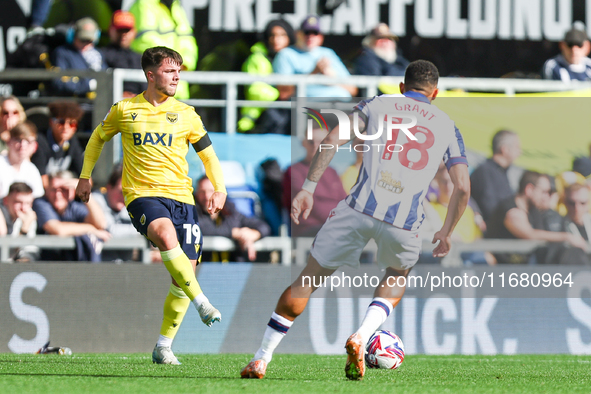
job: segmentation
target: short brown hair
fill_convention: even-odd
[[[519,194],[524,194],[527,185],[531,184],[537,186],[539,179],[544,177],[549,180],[548,175],[533,171],[525,170],[520,180],[519,185]]]
[[[10,135],[11,139],[23,139],[33,137],[36,141],[37,137],[37,128],[33,122],[27,120],[27,121],[22,122],[13,127],[10,131]]]
[[[141,65],[144,73],[160,66],[164,60],[168,58],[177,64],[182,65],[183,61],[182,56],[176,51],[167,47],[161,46],[146,49],[143,54],[141,60]]]
[[[48,105],[49,110],[53,118],[59,118],[64,119],[68,118],[71,119],[80,120],[84,114],[84,110],[80,107],[78,103],[71,101],[55,101]]]
[[[504,129],[497,131],[493,137],[492,142],[492,148],[493,154],[501,153],[501,148],[506,145],[509,138],[513,136],[517,136],[517,134],[510,130]]]
[[[27,184],[23,182],[16,182],[11,184],[9,188],[8,195],[12,194],[13,193],[24,193],[28,194],[33,193],[33,191],[31,187]]]

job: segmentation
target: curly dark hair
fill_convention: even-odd
[[[48,105],[49,110],[53,118],[68,119],[74,119],[78,121],[82,118],[84,114],[84,110],[80,107],[78,103],[71,101],[56,101],[49,104]]]
[[[437,86],[439,75],[437,67],[429,61],[423,60],[417,60],[410,63],[406,69],[405,73],[404,82],[406,90],[423,90],[427,88],[433,88]]]

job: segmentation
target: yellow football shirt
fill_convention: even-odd
[[[142,93],[132,98],[115,103],[103,121],[95,130],[103,141],[108,141],[118,133],[121,133],[123,156],[123,168],[122,187],[126,206],[137,197],[163,197],[194,205],[192,181],[188,174],[188,164],[186,157],[190,144],[196,143],[207,134],[200,117],[193,108],[171,97],[157,107],[146,101]]]

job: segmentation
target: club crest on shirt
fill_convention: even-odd
[[[170,124],[174,124],[177,123],[179,117],[178,113],[174,113],[168,112],[166,114],[166,119]]]
[[[141,225],[145,225],[146,221],[146,217],[145,214],[142,214],[141,218],[140,216],[140,221]]]
[[[138,115],[138,113],[134,112],[132,112],[131,115],[133,121],[135,121],[135,120]]]
[[[387,171],[381,171],[381,179],[378,180],[377,185],[389,191],[394,193],[399,194],[405,189],[401,186],[401,182],[393,179],[391,173]]]

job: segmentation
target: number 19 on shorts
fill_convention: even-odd
[[[183,227],[185,231],[185,243],[190,244],[198,244],[201,238],[201,233],[200,228],[198,224],[192,224],[186,223],[188,224],[183,224]]]

